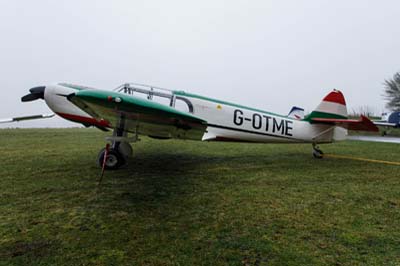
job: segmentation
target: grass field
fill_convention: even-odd
[[[95,163],[97,153],[104,144],[106,134],[93,129],[15,129],[0,131],[0,265],[400,265],[400,166],[333,158],[313,159],[311,155],[311,145],[268,145],[225,143],[207,143],[184,141],[163,141],[144,138],[134,145],[134,157],[126,167],[117,171],[107,172],[100,188],[95,184],[100,172]],[[400,162],[400,145],[376,143],[343,142],[322,147],[326,153]]]

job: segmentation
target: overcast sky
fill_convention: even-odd
[[[310,112],[332,88],[343,90],[350,109],[369,105],[377,112],[381,112],[385,104],[383,97],[383,82],[400,69],[400,40],[399,27],[400,1],[336,0],[302,0],[226,1],[211,0],[193,1],[129,1],[25,0],[0,0],[0,81],[2,100],[0,106],[0,118],[51,112],[43,101],[21,103],[20,99],[31,87],[59,82],[69,82],[106,89],[112,89],[125,82],[132,81],[174,89],[179,89],[284,114],[294,105],[303,106]],[[71,126],[64,120],[55,118],[41,121],[22,122],[11,126]]]

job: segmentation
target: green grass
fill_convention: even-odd
[[[96,181],[100,172],[95,163],[97,153],[104,144],[104,133],[91,129],[16,129],[0,131],[0,265],[400,265],[400,166],[388,165],[332,158],[317,160],[311,157],[311,145],[268,145],[225,143],[206,143],[186,141],[163,141],[144,138],[134,145],[134,156],[123,170],[106,172],[102,186],[96,187]],[[400,162],[400,145],[376,143],[343,142],[322,147],[326,153]]]

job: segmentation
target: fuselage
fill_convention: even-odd
[[[170,91],[173,97],[181,99],[183,103],[187,105],[187,112],[201,119],[207,121],[207,129],[201,140],[206,141],[228,141],[270,143],[328,143],[334,140],[340,140],[344,139],[347,132],[331,125],[317,124],[313,124],[307,121],[299,120],[261,110],[184,92],[180,91]],[[47,104],[55,113],[64,118],[87,126],[112,127],[106,120],[100,120],[93,117],[78,107],[68,100],[67,96],[80,90],[92,89],[86,87],[67,84],[59,84],[55,85],[46,86],[44,97]],[[171,107],[176,108],[171,102]],[[125,97],[127,95],[120,93]],[[147,99],[151,101],[155,99]]]
[[[207,121],[208,125],[207,131],[202,140],[237,141],[243,142],[276,143],[292,143],[296,142],[303,143],[311,143],[315,142],[320,143],[328,143],[333,141],[333,139],[340,140],[342,134],[346,134],[346,132],[330,125],[311,124],[307,121],[299,120],[257,109],[227,102],[192,94],[181,92],[176,92],[176,94],[189,100],[193,104],[194,115]]]

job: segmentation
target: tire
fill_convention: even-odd
[[[124,158],[120,153],[113,149],[110,149],[108,152],[106,161],[105,165],[105,169],[108,170],[115,170],[125,164],[125,160]],[[105,152],[105,148],[99,152],[99,154],[97,159],[97,163],[101,168],[103,165],[104,158]]]
[[[322,151],[318,149],[314,149],[313,152],[313,157],[317,159],[322,159],[323,157],[323,153]]]
[[[118,151],[124,158],[125,159],[131,158],[133,154],[133,150],[131,145],[127,142],[121,142],[118,146]]]

